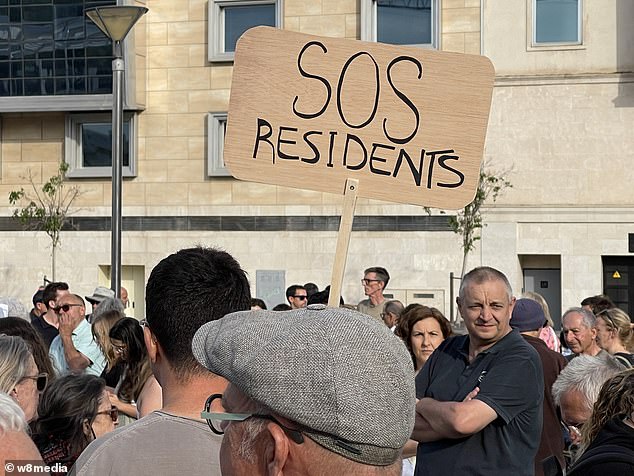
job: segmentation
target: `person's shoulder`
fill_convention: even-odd
[[[156,424],[161,422],[163,419],[161,414],[154,412],[135,422],[113,431],[95,440],[88,445],[77,460],[75,466],[76,474],[92,474],[93,472],[82,472],[82,469],[99,467],[101,461],[114,461],[115,457],[125,458],[125,453],[136,451],[135,445],[129,444],[134,441],[150,438],[149,434],[154,433]]]

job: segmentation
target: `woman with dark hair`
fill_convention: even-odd
[[[42,395],[38,409],[39,417],[34,426],[33,439],[47,465],[63,464],[69,469],[81,453],[90,442],[114,429],[118,419],[118,411],[111,406],[105,386],[104,380],[92,375],[66,375],[55,380]]]
[[[43,339],[40,335],[30,323],[18,317],[7,317],[0,320],[0,334],[22,337],[29,346],[39,372],[47,374],[49,382],[55,377],[55,372]]]
[[[111,403],[128,416],[136,418],[140,418],[162,407],[162,390],[152,373],[150,362],[144,340],[143,330],[136,319],[126,317],[115,324],[110,331],[109,335],[116,357],[125,363],[124,373],[114,393],[110,395]]]
[[[411,354],[416,372],[420,370],[431,354],[443,340],[450,336],[452,332],[450,323],[438,309],[425,306],[418,304],[410,304],[403,311],[400,316],[399,322],[395,333],[402,338]]]

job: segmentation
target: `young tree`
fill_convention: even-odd
[[[481,169],[478,187],[473,201],[467,205],[454,216],[450,217],[450,225],[452,229],[456,234],[461,235],[463,255],[462,268],[460,276],[463,277],[466,271],[466,266],[468,254],[475,248],[475,242],[481,238],[481,228],[485,225],[482,218],[481,209],[487,200],[495,203],[500,194],[507,188],[513,187],[512,185],[506,178],[504,173],[499,173],[492,170],[485,164]]]
[[[66,182],[66,173],[68,169],[68,164],[60,161],[57,174],[51,177],[43,185],[36,184],[30,170],[27,178],[32,190],[27,191],[23,188],[9,193],[9,204],[19,207],[13,211],[13,217],[28,229],[43,231],[51,238],[52,251],[51,255],[52,263],[52,278],[55,282],[56,268],[56,250],[60,243],[60,233],[67,222],[70,207],[81,192],[77,185],[69,186]]]

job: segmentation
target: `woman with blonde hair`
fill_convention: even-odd
[[[619,308],[611,308],[599,312],[596,316],[597,344],[603,349],[612,355],[622,364],[629,368],[634,367],[634,357],[632,354],[633,338],[634,332],[629,315]]]
[[[114,388],[120,380],[125,364],[117,359],[109,337],[109,332],[115,324],[125,317],[123,313],[116,310],[112,310],[101,314],[94,318],[91,329],[94,338],[106,358],[106,366],[100,377],[104,379],[108,387]]]
[[[28,423],[36,419],[40,394],[46,387],[48,374],[39,372],[29,346],[21,337],[15,336],[0,335],[0,391],[9,395],[22,409]]]
[[[600,391],[590,419],[582,428],[582,440],[579,452],[580,456],[567,474],[571,476],[594,476],[634,474],[634,369],[629,369],[616,375],[605,382]]]

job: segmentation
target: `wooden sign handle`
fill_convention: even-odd
[[[348,250],[352,228],[359,184],[359,180],[348,178],[345,185],[343,208],[340,224],[331,280],[331,285],[328,304],[329,307],[339,307],[341,292],[347,257]]]

